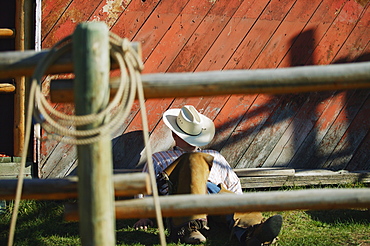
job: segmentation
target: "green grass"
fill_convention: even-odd
[[[276,212],[283,216],[284,220],[283,229],[279,237],[277,245],[295,246],[300,245],[331,245],[359,245],[363,246],[370,245],[370,210],[366,209],[346,209],[344,210],[306,211],[294,211]],[[20,246],[77,245],[81,244],[79,237],[79,226],[77,222],[68,222],[63,219],[64,201],[22,201],[21,204],[18,218],[15,239],[15,245]],[[133,223],[137,220],[117,220],[116,227],[116,237],[117,245],[128,245],[132,246],[147,245],[159,245],[158,233],[156,228],[151,228],[147,231],[137,231],[132,228]],[[222,246],[231,245],[239,245],[235,238],[229,239],[229,232],[223,228],[215,228],[210,230],[208,240],[206,245]],[[0,214],[0,245],[7,245],[9,227],[11,216],[11,203],[4,213]],[[277,213],[273,212],[264,213],[265,216],[270,216]],[[295,187],[285,188],[285,190],[298,189]],[[170,243],[167,245],[184,245],[178,244]],[[358,184],[355,188],[361,188]],[[312,188],[323,188],[321,187],[309,187]]]

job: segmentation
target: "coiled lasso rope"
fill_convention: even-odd
[[[151,156],[152,155],[149,143],[149,133],[145,105],[145,101],[140,72],[142,71],[143,67],[141,59],[132,47],[127,39],[122,39],[117,35],[110,33],[109,41],[110,45],[110,55],[119,65],[121,75],[119,87],[116,94],[104,110],[99,113],[79,116],[73,115],[68,115],[54,109],[49,103],[41,91],[41,81],[48,67],[64,54],[72,51],[71,35],[67,37],[55,44],[53,48],[49,51],[37,65],[32,79],[28,105],[26,123],[25,142],[17,186],[16,194],[9,234],[8,246],[13,246],[15,228],[17,219],[23,183],[24,171],[31,131],[32,118],[44,128],[47,138],[70,144],[90,144],[96,142],[102,137],[117,129],[121,125],[118,123],[125,120],[130,112],[137,92],[141,110],[144,142],[146,147],[146,152],[148,159],[149,174],[152,187],[153,197],[156,213],[161,245],[166,245],[165,235],[156,182],[155,173]],[[96,122],[105,122],[98,128],[86,130],[78,130],[74,127],[90,124]]]

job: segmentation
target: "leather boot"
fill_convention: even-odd
[[[182,226],[171,226],[170,233],[170,240],[176,243],[180,240],[181,243],[192,244],[198,244],[206,242],[206,238],[200,231],[204,229],[208,230],[207,223],[207,221],[203,219],[195,219],[197,220],[193,220],[189,221]]]
[[[234,221],[232,225],[230,225],[226,218],[230,215],[223,216],[225,221],[230,228],[230,226],[234,227],[237,226],[239,227],[246,228],[253,225],[261,223],[263,219],[262,213],[260,212],[237,212],[232,215]],[[219,194],[223,194],[227,193],[231,194],[235,194],[235,193],[228,190],[221,184],[219,184],[220,191]]]
[[[259,224],[254,225],[247,228],[244,234],[241,239],[241,241],[244,245],[251,246],[255,246],[268,245],[272,244],[279,234],[281,230],[283,219],[281,215],[274,215],[269,218],[265,221]]]

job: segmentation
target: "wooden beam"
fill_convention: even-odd
[[[301,186],[324,185],[350,184],[363,183],[370,183],[370,172],[366,171],[362,171],[350,172],[344,170],[342,171],[334,171],[318,169],[316,170],[304,170],[296,169],[294,175],[270,176],[252,176],[246,177],[240,176],[240,179],[242,188],[262,188],[281,187]]]
[[[21,167],[21,163],[19,162],[14,161],[8,162],[3,162],[1,159],[6,159],[4,158],[0,158],[0,181],[0,183],[2,179],[14,179],[18,178],[19,174],[19,171]],[[28,162],[30,163],[26,163],[26,165],[24,169],[24,179],[31,179],[32,177],[32,163]],[[0,190],[3,188],[1,184],[0,186]],[[12,197],[15,197],[15,187],[14,190],[14,196]],[[8,158],[14,159],[14,157],[10,157]],[[18,158],[20,157],[15,157]]]
[[[54,200],[60,200],[74,198],[78,197],[77,187],[78,185],[78,177],[73,176],[61,179],[25,179],[22,194],[22,199]],[[114,189],[116,197],[132,197],[139,194],[151,194],[151,188],[148,174],[144,173],[131,173],[129,174],[118,174],[113,176]],[[17,179],[5,179],[0,181],[0,200],[14,200],[17,182]]]
[[[79,213],[82,214],[80,224],[80,232],[82,245],[115,245],[115,232],[114,193],[111,178],[113,172],[111,140],[109,134],[101,134],[101,139],[91,144],[77,145],[77,149],[79,162],[78,173],[79,180],[78,184],[80,209]],[[75,96],[75,109],[76,115],[83,115],[96,114],[102,111],[108,105],[109,90],[108,86],[109,80],[109,70],[110,66],[109,55],[109,33],[108,28],[104,22],[86,22],[78,25],[72,37],[74,68],[76,81],[74,90]],[[90,130],[99,127],[103,124],[103,120],[77,127],[78,130]]]
[[[234,172],[240,177],[255,177],[274,176],[294,176],[295,172],[295,169],[280,168],[276,168],[270,167],[272,168],[248,168],[234,169]]]
[[[310,190],[280,191],[248,193],[240,195],[228,194],[206,195],[183,195],[163,196],[159,197],[163,216],[166,217],[189,216],[190,215],[203,213],[215,215],[216,214],[227,214],[236,212],[273,211],[283,211],[300,209],[303,210],[316,210],[354,208],[370,208],[370,189],[308,189]],[[133,218],[154,218],[155,214],[153,202],[152,198],[144,198],[140,199],[134,199],[116,202],[116,218],[124,219]],[[76,204],[68,204],[65,208],[65,216],[66,220],[78,220],[78,210]]]
[[[14,100],[14,151],[13,156],[21,156],[24,147],[25,121],[25,107],[26,87],[27,89],[26,81],[26,77],[22,74],[18,76],[14,76],[16,86]],[[18,51],[23,51],[30,48],[31,40],[31,35],[33,28],[33,3],[30,1],[20,0],[16,0],[16,8],[15,27],[17,31],[15,34],[15,49]]]
[[[13,38],[15,35],[15,33],[13,29],[7,28],[0,28],[0,38]]]
[[[370,62],[362,62],[364,63],[340,64],[320,66],[310,66],[289,68],[275,69],[237,70],[211,71],[206,72],[188,73],[143,74],[142,76],[145,98],[160,98],[212,96],[214,95],[270,93],[273,94],[305,92],[313,91],[336,90],[363,88],[370,88]],[[69,103],[73,101],[73,80],[61,80],[59,81],[52,81],[50,94],[52,102]],[[111,96],[113,96],[118,87],[119,78],[113,78],[110,83],[111,91]]]
[[[41,51],[28,50],[22,51],[13,51],[1,52],[0,61],[0,79],[13,78],[17,76],[32,76],[36,67],[37,63],[50,51],[45,49]],[[67,54],[56,61],[47,71],[48,74],[59,73],[67,73],[73,71],[73,66],[72,61],[71,54]]]
[[[37,64],[49,51],[48,49],[44,49],[41,51],[28,50],[22,51],[12,51],[0,52],[0,79],[4,79],[13,78],[19,76],[26,76],[31,77],[33,74]],[[71,53],[67,53],[62,56],[46,70],[46,74],[73,73],[73,62]],[[136,42],[130,43],[133,48],[139,52],[142,52],[139,50],[137,50],[140,44]],[[112,64],[112,68],[117,68],[119,65],[113,62]]]
[[[15,88],[16,89],[14,85],[13,84],[5,83],[0,83],[0,93],[11,93],[15,92]]]

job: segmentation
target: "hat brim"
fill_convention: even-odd
[[[199,135],[194,136],[187,134],[179,128],[176,122],[176,119],[179,114],[181,109],[168,109],[163,115],[163,120],[166,125],[177,135],[182,139],[188,143],[193,146],[202,146],[206,145],[211,142],[214,136],[215,132],[215,128],[212,120],[205,116],[201,114],[200,115],[203,125],[204,129],[202,131]]]

